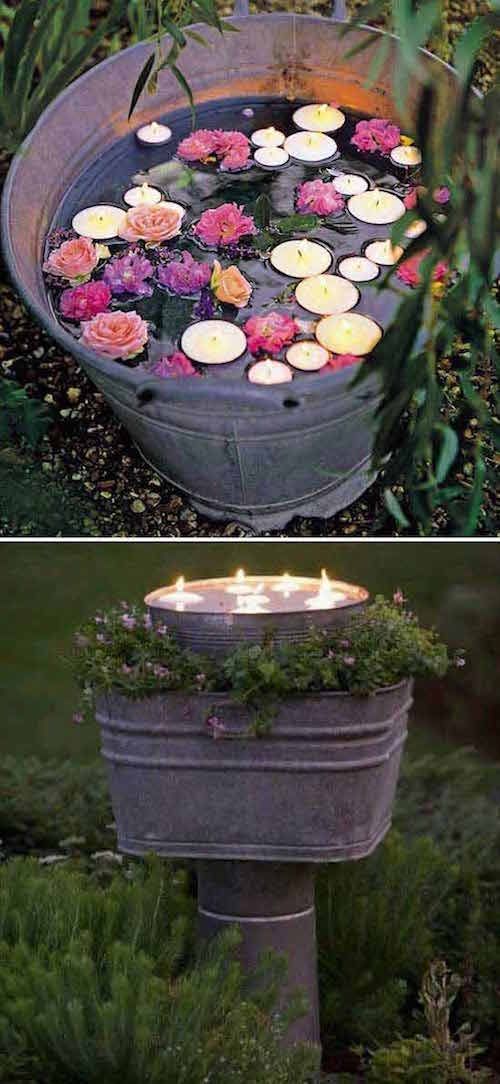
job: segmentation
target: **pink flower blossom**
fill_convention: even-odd
[[[244,168],[248,162],[250,154],[250,145],[248,137],[243,133],[236,131],[225,131],[219,130],[216,134],[217,138],[216,149],[216,154],[221,160],[221,169],[226,171],[237,170]]]
[[[433,193],[433,197],[435,201],[439,204],[445,204],[449,201],[451,193],[449,188],[445,186],[442,186],[435,189]]]
[[[194,229],[195,236],[208,245],[228,245],[237,243],[243,236],[257,233],[253,217],[244,213],[243,206],[235,203],[225,203],[216,208],[210,208],[203,212]]]
[[[360,151],[377,152],[385,156],[389,154],[400,142],[400,129],[386,119],[374,118],[370,120],[362,120],[357,123],[355,133],[351,139],[351,143],[357,147]]]
[[[84,281],[88,278],[97,265],[99,257],[94,243],[88,238],[80,237],[63,242],[60,247],[53,250],[49,255],[43,266],[44,271],[52,275],[66,279],[72,282]]]
[[[288,345],[294,338],[298,330],[297,324],[293,318],[287,315],[274,311],[264,315],[249,317],[244,326],[244,330],[247,336],[247,345],[250,352],[256,354],[262,351],[268,354],[278,354],[284,346]]]
[[[142,204],[129,209],[123,223],[119,229],[119,237],[132,242],[142,240],[150,244],[157,244],[176,236],[180,233],[185,210],[181,206],[161,202],[153,205]]]
[[[217,142],[217,132],[213,130],[199,129],[181,141],[178,147],[177,152],[178,156],[183,159],[189,161],[206,161],[209,157],[215,153]]]
[[[302,212],[312,212],[319,215],[327,215],[342,211],[345,206],[345,199],[335,188],[333,182],[327,182],[317,179],[301,183],[297,193],[297,209]]]
[[[349,354],[338,354],[332,356],[324,368],[324,370],[329,370],[338,371],[348,367],[360,361],[360,357]]]
[[[59,302],[61,314],[66,318],[79,321],[89,319],[97,314],[106,310],[111,299],[111,289],[103,282],[89,282],[64,290]]]
[[[98,314],[89,321],[82,324],[82,333],[80,341],[83,345],[106,357],[126,359],[131,358],[141,352],[148,339],[148,329],[146,321],[135,311],[126,312],[118,310],[117,311]]]
[[[175,293],[181,295],[191,295],[200,291],[203,287],[208,285],[211,279],[212,269],[209,264],[196,261],[189,252],[185,251],[180,258],[158,267],[157,276],[160,284],[167,287]]]
[[[430,250],[426,249],[402,262],[396,270],[396,276],[404,283],[409,286],[414,287],[419,285],[421,281],[420,269],[423,261],[428,255]],[[432,280],[435,282],[442,282],[447,276],[449,269],[448,265],[446,261],[438,261],[433,269]]]
[[[418,188],[414,185],[403,198],[403,202],[407,210],[410,210],[416,208],[418,203]]]
[[[393,593],[393,601],[395,605],[399,606],[403,606],[406,600],[402,590],[399,588]]]
[[[201,375],[193,366],[188,358],[180,351],[176,351],[169,356],[162,356],[150,370],[150,373],[161,378],[177,378],[195,376]]]
[[[229,131],[200,129],[184,139],[179,145],[177,153],[183,160],[207,162],[212,156],[218,159],[223,170],[237,170],[243,168],[248,162],[250,154],[250,144],[248,138],[244,133],[236,131]]]

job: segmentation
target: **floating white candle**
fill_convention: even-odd
[[[251,134],[251,142],[257,147],[262,147],[273,148],[282,146],[285,140],[285,134],[272,126],[258,130]]]
[[[246,336],[238,326],[227,321],[219,320],[204,320],[188,326],[183,333],[181,341],[181,349],[190,359],[203,364],[223,364],[234,361],[246,351]]]
[[[342,127],[345,122],[345,117],[344,113],[334,106],[324,103],[320,104],[311,104],[301,107],[293,113],[293,120],[297,127],[309,131],[324,133],[334,131]]]
[[[391,266],[399,260],[403,253],[403,247],[396,245],[394,247],[389,239],[381,241],[374,241],[367,245],[365,252],[366,257],[377,264],[384,266]]]
[[[284,383],[292,380],[293,375],[288,366],[281,362],[270,358],[266,358],[253,364],[249,370],[247,375],[250,382],[268,385]]]
[[[186,591],[185,586],[185,577],[179,577],[174,586],[161,596],[161,600],[170,603],[175,603],[179,606],[183,606],[202,601],[202,596],[194,592]]]
[[[290,161],[290,157],[286,150],[282,147],[274,146],[269,147],[262,147],[255,151],[254,156],[254,161],[264,168],[278,168],[284,166]]]
[[[412,222],[407,228],[404,232],[404,236],[407,238],[413,239],[418,237],[424,233],[427,229],[427,225],[424,219],[417,219]]]
[[[348,316],[334,315],[327,316],[320,320],[316,329],[316,336],[321,345],[332,352],[338,354],[350,354],[361,357],[370,353],[378,343],[382,335],[381,329],[372,319],[360,314],[349,314]]]
[[[117,236],[119,229],[125,218],[126,212],[121,208],[111,205],[98,205],[80,210],[72,219],[72,227],[79,235],[96,240],[108,239]]]
[[[326,160],[332,157],[337,152],[337,145],[334,139],[320,132],[302,131],[293,134],[287,137],[284,144],[285,149],[295,160],[306,162],[318,162]]]
[[[226,589],[226,593],[231,594],[235,594],[239,596],[246,594],[253,594],[255,591],[255,586],[248,582],[244,568],[239,568],[234,577],[234,583],[231,583]]]
[[[302,278],[323,273],[331,266],[333,256],[324,245],[307,239],[280,242],[272,251],[270,257],[271,263],[275,269],[291,277]]]
[[[345,601],[346,597],[345,593],[339,590],[335,590],[324,569],[321,574],[321,580],[317,594],[305,600],[304,606],[309,609],[322,609],[329,608],[340,602]]]
[[[386,224],[397,220],[405,214],[406,209],[402,200],[391,192],[376,188],[353,196],[348,201],[348,210],[356,218],[364,222],[375,224]]]
[[[331,180],[336,190],[340,193],[346,195],[353,195],[360,194],[368,189],[369,185],[368,181],[362,176],[358,174],[346,174],[335,175]]]
[[[289,347],[286,354],[286,358],[289,364],[295,368],[304,371],[316,371],[322,368],[329,360],[329,352],[312,339],[311,341],[300,341]],[[304,280],[309,282],[314,280]]]
[[[295,296],[298,303],[304,308],[318,315],[340,314],[346,312],[354,307],[359,299],[359,291],[354,285],[344,278],[334,275],[323,274],[302,280],[296,287]]]
[[[369,281],[377,277],[379,273],[379,269],[376,263],[364,256],[347,257],[340,261],[338,268],[339,274],[352,281],[359,282]]]
[[[390,152],[390,157],[393,162],[399,166],[410,167],[419,165],[422,161],[422,156],[421,151],[417,147],[410,145],[406,145],[400,144]]]
[[[160,145],[168,142],[172,136],[172,130],[167,126],[154,121],[149,124],[143,126],[136,131],[136,138],[141,144],[148,145]]]
[[[270,612],[265,607],[265,603],[269,600],[258,595],[247,595],[237,599],[237,605],[232,612],[238,614],[265,614]]]
[[[126,191],[123,198],[126,203],[132,207],[143,205],[151,205],[156,204],[162,201],[162,194],[156,187],[151,186],[146,182],[144,184],[132,187]]]
[[[282,594],[284,598],[288,598],[293,593],[301,589],[301,585],[291,576],[287,573],[284,573],[281,577],[278,582],[273,585],[272,591],[276,593]]]

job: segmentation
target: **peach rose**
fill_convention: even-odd
[[[216,298],[222,302],[232,304],[239,308],[245,307],[248,303],[252,292],[252,287],[236,266],[231,266],[223,270],[219,261],[215,260],[211,283]]]
[[[148,339],[148,329],[146,321],[135,311],[127,312],[119,310],[100,313],[89,321],[82,322],[82,331],[80,342],[87,347],[106,357],[126,359],[131,358],[140,353]]]
[[[180,233],[182,220],[185,213],[184,209],[178,205],[162,203],[151,205],[141,205],[131,208],[127,213],[123,223],[119,230],[119,236],[128,241],[132,242],[142,240],[151,244],[156,244],[171,239]]]
[[[83,237],[79,237],[64,242],[50,253],[43,266],[43,270],[48,273],[66,279],[71,282],[82,282],[88,279],[98,263],[99,257],[96,247],[90,239]]]

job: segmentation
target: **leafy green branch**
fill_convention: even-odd
[[[161,0],[156,0],[155,12],[152,17],[156,25],[153,36],[154,49],[144,64],[136,82],[132,95],[129,109],[128,118],[132,116],[143,91],[153,96],[157,92],[159,75],[164,69],[169,69],[188,98],[194,124],[195,110],[193,94],[189,83],[179,67],[178,61],[189,40],[193,40],[204,47],[209,47],[209,42],[196,30],[191,27],[190,23],[199,23],[209,28],[215,29],[220,35],[237,29],[219,17],[215,0],[191,0],[182,16],[181,25],[169,15],[169,4]],[[170,37],[170,42],[164,51],[164,37],[167,33]]]
[[[394,322],[374,352],[370,366],[360,367],[356,380],[359,384],[376,368],[381,382],[373,463],[375,469],[384,471],[386,506],[401,528],[428,534],[434,530],[434,515],[440,508],[446,511],[454,534],[473,535],[478,527],[487,472],[486,441],[498,448],[498,422],[487,400],[499,365],[492,332],[498,325],[499,309],[493,299],[498,150],[497,121],[500,104],[498,88],[480,97],[472,85],[478,52],[500,25],[500,17],[492,11],[476,19],[459,39],[453,60],[457,75],[455,92],[451,92],[444,78],[436,78],[423,65],[419,49],[436,29],[440,9],[434,0],[429,0],[415,9],[410,0],[392,0],[392,28],[398,36],[391,68],[394,97],[406,129],[413,134],[423,154],[422,183],[418,209],[396,224],[392,232],[392,243],[398,243],[411,220],[425,219],[426,231],[406,248],[403,259],[421,253],[420,282],[414,293],[402,301]],[[388,58],[389,41],[374,32],[348,52],[347,58],[369,47],[373,52],[368,67],[368,82],[373,83]],[[457,371],[461,395],[459,403],[448,401],[441,370],[453,351],[460,356]],[[473,474],[464,484],[462,467],[466,449],[464,434],[471,421],[477,426],[473,452]],[[443,184],[449,186],[452,197],[445,216],[438,215],[431,194]],[[361,9],[353,26],[380,16],[385,4],[376,0]],[[441,260],[450,268],[445,290],[433,281],[433,270]],[[412,112],[408,102],[408,89],[417,90],[417,106]],[[378,287],[384,289],[398,265],[393,266]],[[403,485],[403,502],[398,501],[393,489]]]

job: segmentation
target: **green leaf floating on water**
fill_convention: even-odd
[[[313,229],[318,225],[318,220],[316,215],[310,214],[291,214],[273,223],[278,231],[281,233],[308,232]]]

